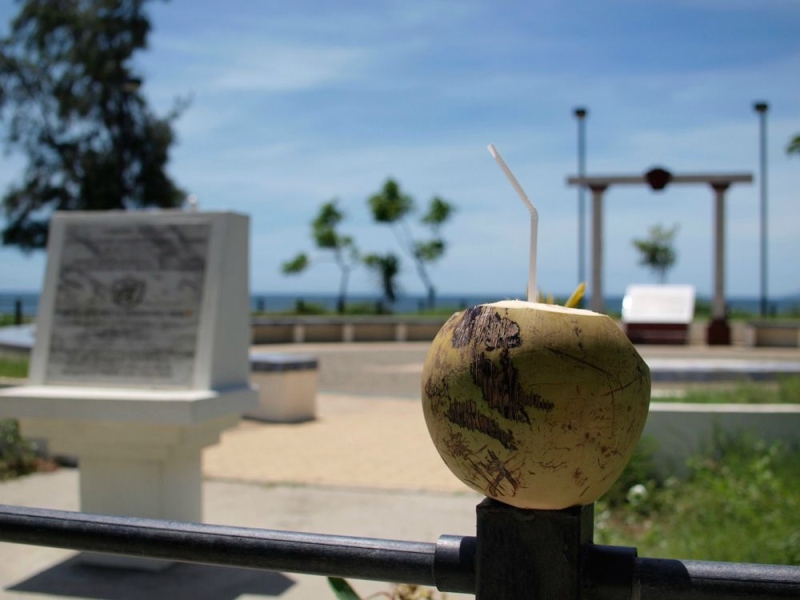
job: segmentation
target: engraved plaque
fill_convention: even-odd
[[[209,245],[210,223],[164,222],[121,219],[116,221],[66,223],[55,300],[45,380],[49,384],[190,388],[192,382]]]

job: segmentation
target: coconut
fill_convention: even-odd
[[[618,325],[608,316],[585,310],[515,300],[475,306],[452,316],[437,334],[426,357],[422,377],[422,395],[425,420],[435,446],[450,470],[466,485],[490,497],[521,509],[560,509],[594,502],[611,487],[629,460],[640,437],[648,413],[650,392],[650,370]]]

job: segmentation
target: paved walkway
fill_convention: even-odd
[[[207,478],[275,484],[303,484],[383,489],[459,492],[466,489],[443,464],[429,438],[419,402],[420,375],[428,343],[355,344],[334,344],[261,346],[254,348],[258,352],[311,353],[319,358],[320,372],[317,421],[287,425],[242,421],[239,426],[224,433],[221,444],[205,451],[204,471]],[[704,373],[718,375],[708,381],[717,381],[726,374],[733,377],[779,372],[800,373],[800,349],[752,348],[640,347],[641,354],[662,377],[652,385],[655,393],[675,389],[674,382],[684,376],[696,380]]]
[[[203,457],[205,522],[232,525],[435,542],[440,534],[474,535],[474,508],[480,498],[465,488],[444,466],[429,439],[419,404],[419,378],[428,343],[377,343],[262,346],[255,351],[317,354],[320,365],[320,389],[317,420],[299,424],[269,424],[247,421],[224,433],[220,444],[206,450]],[[62,596],[116,600],[181,598],[221,600],[275,596],[288,599],[333,598],[324,579],[317,577],[180,565],[159,575],[122,573],[77,565],[68,551],[0,543],[0,598],[51,598]],[[643,358],[677,366],[691,364],[736,364],[741,372],[771,363],[778,369],[791,370],[800,364],[800,349],[642,347]],[[0,484],[0,503],[78,510],[78,473],[70,468]],[[365,594],[387,589],[384,583],[357,582],[358,589]]]
[[[459,492],[466,489],[449,471],[439,457],[428,435],[419,403],[406,400],[371,396],[352,397],[343,395],[322,393],[318,398],[318,419],[307,423],[280,425],[243,421],[239,426],[224,433],[220,445],[205,450],[203,464],[205,476],[212,479],[278,484],[353,487],[371,489],[449,492]]]

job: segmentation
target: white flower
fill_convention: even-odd
[[[631,504],[635,506],[640,504],[647,499],[648,491],[644,485],[640,484],[636,484],[629,489],[627,495],[627,501]]]

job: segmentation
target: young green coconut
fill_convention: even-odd
[[[560,509],[594,502],[611,487],[629,460],[641,435],[649,409],[650,370],[621,329],[606,315],[575,308],[583,292],[582,284],[565,307],[515,300],[475,306],[452,316],[434,338],[422,371],[422,397],[425,420],[435,446],[449,468],[464,484],[488,496],[521,509]],[[527,298],[536,299],[536,245],[539,214],[493,145],[488,149],[531,214],[530,264]]]
[[[520,509],[557,509],[593,503],[611,487],[631,457],[643,429],[649,408],[650,370],[626,336],[610,317],[590,311],[525,301],[513,300],[475,306],[450,317],[434,339],[424,365],[422,377],[423,410],[429,433],[444,462],[462,482],[481,493]]]

